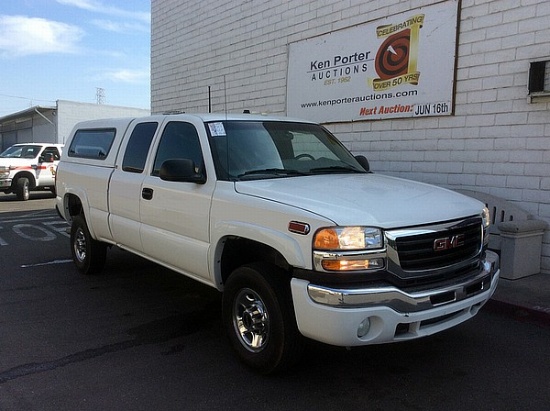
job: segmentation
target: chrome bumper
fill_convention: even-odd
[[[499,257],[495,252],[487,251],[486,258],[482,264],[482,270],[473,278],[443,287],[425,291],[408,293],[398,288],[392,286],[355,289],[340,289],[310,284],[307,287],[308,295],[314,302],[338,308],[376,307],[385,306],[402,313],[423,311],[447,304],[464,300],[473,296],[493,290],[496,285],[492,285],[492,281],[499,269]]]

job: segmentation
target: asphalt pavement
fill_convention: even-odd
[[[514,280],[500,279],[497,289],[492,298],[487,305],[496,310],[504,310],[513,315],[526,318],[531,318],[537,321],[550,325],[550,274],[541,273]]]

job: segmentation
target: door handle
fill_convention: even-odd
[[[153,197],[153,189],[149,188],[143,188],[142,191],[142,198],[146,200],[151,200]]]

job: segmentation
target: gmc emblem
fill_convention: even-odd
[[[444,238],[440,238],[435,240],[433,246],[434,251],[442,251],[457,248],[463,246],[465,243],[465,234],[459,234],[451,237]]]

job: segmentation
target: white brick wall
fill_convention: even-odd
[[[456,79],[455,115],[449,117],[391,120],[328,125],[353,151],[367,155],[375,171],[419,180],[453,188],[475,189],[505,198],[550,223],[550,103],[529,103],[527,99],[528,62],[550,59],[550,2],[546,0],[462,0]],[[211,86],[213,111],[239,111],[243,109],[284,114],[286,106],[286,83],[288,47],[289,43],[438,2],[425,0],[402,0],[394,4],[372,0],[304,0],[297,2],[278,0],[223,1],[219,0],[152,0],[152,112],[180,109],[190,112],[208,110],[208,86]],[[550,273],[550,236],[547,232],[544,238],[542,264],[543,270]]]

